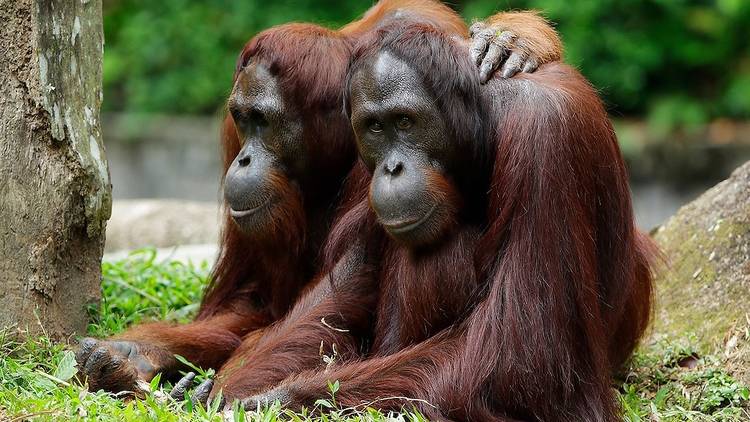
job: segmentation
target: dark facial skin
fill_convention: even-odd
[[[444,120],[432,97],[424,87],[421,76],[407,64],[388,52],[382,52],[371,62],[353,76],[351,87],[351,117],[360,155],[373,174],[370,190],[370,203],[383,227],[395,239],[411,246],[431,244],[439,239],[452,225],[459,208],[457,195],[451,182],[446,177],[447,164],[455,152],[454,144],[448,136]]]
[[[284,196],[280,194],[295,177],[304,172],[305,156],[301,118],[292,105],[284,101],[277,78],[262,64],[250,63],[239,75],[228,103],[229,109],[235,123],[242,148],[226,173],[224,189],[224,195],[234,220],[243,231],[249,234],[262,234],[272,220],[274,212],[282,212]]]

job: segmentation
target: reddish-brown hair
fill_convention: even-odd
[[[303,120],[303,141],[306,146],[308,173],[298,181],[299,208],[287,211],[304,215],[304,210],[321,198],[330,198],[339,190],[341,181],[353,162],[354,150],[353,136],[348,121],[341,111],[342,89],[350,53],[350,42],[339,33],[315,25],[294,23],[275,27],[260,33],[247,44],[238,58],[234,81],[250,60],[264,64],[279,81],[284,99],[298,108]],[[286,234],[278,239],[275,251],[272,244],[259,244],[240,232],[225,209],[219,257],[199,313],[199,319],[213,315],[226,304],[229,297],[244,289],[253,289],[272,305],[271,313],[274,319],[279,317],[287,310],[295,296],[289,292],[299,290],[301,283],[307,282],[314,272],[316,258],[312,256],[306,264],[299,262],[307,246],[305,229],[297,224],[283,224]],[[240,144],[232,117],[227,113],[222,131],[222,147],[225,173],[239,152]],[[251,280],[262,281],[262,286],[247,284]],[[298,217],[291,215],[289,222],[297,221]]]
[[[380,0],[359,20],[351,23],[340,29],[341,34],[357,39],[378,27],[388,25],[394,22],[403,21],[421,22],[438,28],[461,37],[468,37],[468,28],[460,16],[443,2],[436,0]]]
[[[305,373],[284,383],[287,393],[301,404],[324,392],[325,379],[341,379],[337,400],[346,406],[383,397],[403,396],[426,400],[438,407],[416,405],[430,417],[468,420],[516,418],[536,420],[618,420],[617,404],[610,384],[612,374],[631,353],[649,321],[652,298],[651,262],[654,250],[647,238],[635,229],[625,166],[609,119],[593,87],[571,67],[556,63],[509,80],[494,79],[483,90],[485,113],[483,137],[470,139],[476,150],[491,153],[460,171],[485,173],[487,190],[462,190],[462,195],[482,195],[486,207],[480,224],[465,222],[451,238],[429,251],[404,253],[399,244],[387,240],[383,247],[368,250],[382,254],[371,261],[380,263],[380,294],[371,359],[345,365],[324,374]],[[417,24],[382,28],[354,50],[356,60],[367,60],[379,51],[391,51],[421,73],[460,143],[468,131],[467,124],[483,114],[479,103],[467,103],[462,85],[479,85],[463,43],[429,26]],[[369,211],[363,208],[370,176],[359,163],[351,185],[350,209],[335,224],[327,246],[330,268],[351,241],[351,227],[376,236],[368,240],[379,245],[384,239]],[[414,403],[389,398],[378,407],[393,408]],[[350,68],[355,71],[362,65],[355,61]]]
[[[610,122],[592,86],[572,68],[558,63],[547,64],[532,74],[522,74],[508,80],[497,78],[481,88],[465,42],[424,23],[394,22],[372,29],[355,49],[349,77],[382,50],[396,55],[420,73],[450,129],[448,136],[466,152],[450,175],[435,176],[441,185],[451,176],[472,219],[463,213],[455,230],[430,247],[407,248],[385,236],[367,202],[371,174],[360,160],[348,178],[341,209],[325,246],[324,277],[259,344],[232,358],[236,362],[250,362],[222,384],[228,397],[246,397],[276,385],[268,394],[293,406],[308,405],[328,393],[328,381],[340,380],[337,402],[343,406],[357,406],[368,401],[378,408],[393,410],[416,407],[431,419],[486,420],[617,421],[617,404],[610,384],[612,374],[632,352],[650,317],[652,245],[634,226],[626,172]],[[318,339],[343,346],[337,365],[312,371],[320,361],[314,343]],[[352,251],[365,253],[360,266],[345,265],[344,278],[336,270]],[[325,321],[336,320],[332,329]]]
[[[245,46],[235,68],[235,81],[249,61],[261,62],[280,80],[283,98],[301,114],[306,165],[290,171],[306,171],[303,175],[279,171],[268,175],[283,205],[276,208],[268,235],[251,238],[242,234],[225,212],[220,254],[197,320],[187,325],[146,324],[133,327],[119,337],[165,349],[147,357],[169,377],[177,373],[172,355],[177,352],[200,366],[218,366],[233,354],[226,367],[242,367],[230,380],[220,376],[217,388],[226,387],[227,396],[244,397],[320,363],[318,340],[324,340],[327,354],[338,344],[338,362],[370,350],[376,357],[338,369],[329,375],[346,380],[340,395],[343,400],[388,396],[426,397],[447,409],[463,409],[475,419],[489,419],[495,409],[466,406],[475,396],[449,390],[460,384],[449,370],[458,364],[454,354],[464,348],[462,322],[490,288],[474,271],[475,245],[487,221],[485,215],[491,160],[488,119],[477,117],[485,107],[474,107],[481,94],[472,67],[463,59],[456,60],[437,47],[447,47],[459,57],[465,57],[466,47],[456,47],[434,34],[418,39],[429,24],[463,38],[467,31],[459,15],[437,0],[381,0],[360,20],[341,29],[338,33],[311,25],[292,24],[266,30]],[[329,227],[341,180],[354,161],[349,123],[339,107],[350,42],[384,26],[407,22],[422,24],[420,31],[403,27],[406,35],[400,39],[387,32],[376,33],[360,54],[375,54],[375,45],[393,37],[391,50],[404,60],[420,64],[432,94],[445,100],[441,106],[445,118],[453,123],[452,138],[467,150],[453,158],[458,167],[474,171],[457,171],[458,181],[437,172],[431,176],[437,198],[469,197],[480,200],[463,206],[476,213],[473,217],[449,215],[465,222],[439,247],[413,254],[388,240],[367,204],[368,170],[359,162],[352,171],[343,196],[340,223],[334,228],[322,262],[338,264],[330,266],[277,325],[266,327],[285,313],[315,269],[319,268],[318,249]],[[559,40],[544,20],[533,14],[498,14],[489,22],[522,37],[523,51],[536,59],[547,60],[560,57]],[[635,341],[642,329],[629,315],[649,308],[635,289],[624,307],[638,311],[611,312],[620,337]],[[223,124],[222,149],[225,170],[231,165],[241,147],[232,117],[227,115]],[[107,374],[96,374],[104,384],[125,385],[134,380],[134,367],[127,365]],[[313,400],[326,395],[324,373],[309,377],[301,386]],[[382,308],[372,338],[372,317],[380,302]],[[624,358],[632,347],[615,347],[610,349]],[[399,398],[378,402],[384,406],[398,406]],[[464,102],[453,109],[457,92]],[[648,279],[648,266],[644,264],[641,279]],[[465,401],[451,404],[449,400],[463,397]],[[414,303],[413,309],[397,312]]]

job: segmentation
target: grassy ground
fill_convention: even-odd
[[[170,385],[159,387],[156,382],[152,383],[152,393],[143,400],[125,400],[102,392],[88,393],[75,378],[76,368],[73,354],[66,345],[54,344],[45,338],[28,338],[12,341],[7,334],[0,333],[0,421],[43,420],[77,420],[128,421],[148,419],[170,421],[204,421],[221,419],[215,409],[194,408],[190,402],[177,403],[165,398],[163,391],[169,391]],[[633,359],[627,375],[616,383],[626,421],[737,421],[750,420],[749,400],[750,390],[735,380],[723,369],[721,357],[696,355],[688,335],[683,342],[646,345]],[[174,262],[166,263],[156,262],[152,251],[142,251],[123,261],[103,263],[103,300],[100,307],[92,310],[93,323],[89,327],[89,335],[108,336],[142,320],[155,318],[186,322],[195,311],[208,270],[207,266],[193,266]],[[339,409],[335,403],[336,386],[332,386],[332,397],[321,398],[316,406],[326,409],[327,413],[315,421],[421,421],[421,416],[412,414],[385,415],[373,409]],[[258,413],[249,413],[246,420],[269,421],[294,421],[311,420],[304,414],[296,414],[273,407]],[[234,420],[245,420],[245,415],[236,412]],[[200,377],[211,375],[201,371]]]

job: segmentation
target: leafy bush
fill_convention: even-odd
[[[231,89],[231,79],[236,59],[243,46],[254,34],[267,27],[290,21],[308,21],[335,27],[344,23],[361,12],[361,5],[348,1],[297,1],[293,2],[249,0],[240,1],[230,0],[112,0],[105,2],[105,56],[104,67],[105,109],[144,112],[177,113],[200,113],[213,112],[219,108]]]
[[[742,0],[593,0],[570,2],[555,0],[465,0],[451,3],[469,18],[485,17],[497,10],[539,9],[556,24],[566,45],[566,59],[581,70],[602,93],[615,114],[647,115],[653,125],[666,131],[678,127],[692,128],[717,117],[750,118],[750,39],[746,31],[750,24],[750,2]],[[366,9],[368,2],[341,0],[260,1],[206,0],[111,0],[105,2],[105,107],[109,110],[174,113],[211,113],[219,109],[231,87],[231,77],[236,57],[246,41],[263,28],[289,21],[308,21],[336,27],[352,20]]]
[[[750,23],[750,2],[743,0],[599,0],[568,2],[553,0],[513,0],[508,2],[512,9],[538,9],[556,24],[565,44],[566,60],[580,69],[602,93],[610,107],[617,114],[648,115],[651,125],[666,131],[678,127],[692,128],[716,117],[750,118],[750,39],[746,31]],[[498,2],[491,0],[474,0],[468,2],[464,13],[470,16],[487,15]]]

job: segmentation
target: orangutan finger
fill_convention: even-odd
[[[537,69],[539,65],[537,60],[535,58],[531,57],[526,62],[523,68],[523,72],[525,73],[529,73],[533,72]]]
[[[211,379],[207,379],[196,387],[191,397],[192,403],[199,403],[205,407],[207,403],[209,396],[215,382]]]
[[[109,349],[105,346],[100,346],[91,353],[84,367],[84,371],[88,377],[89,388],[93,391],[101,389],[107,391],[119,392],[133,389],[137,379],[137,375],[134,369],[127,365],[127,361],[123,356],[111,354]]]
[[[501,76],[506,79],[512,77],[521,71],[525,61],[528,56],[527,52],[520,50],[522,51],[514,51],[510,56],[505,62],[501,70]]]
[[[486,53],[491,41],[494,36],[494,31],[491,29],[486,29],[481,31],[474,36],[472,38],[470,49],[470,55],[471,59],[476,65],[480,65]]]
[[[83,367],[91,353],[92,353],[98,344],[98,340],[90,337],[88,337],[80,340],[78,344],[78,349],[76,352],[76,360],[78,364],[79,368]]]
[[[473,37],[478,33],[483,30],[487,27],[486,23],[482,21],[476,21],[471,25],[469,29],[469,33],[470,37]]]
[[[175,400],[180,401],[184,400],[186,390],[192,386],[195,376],[195,372],[189,372],[175,384],[171,392],[170,391],[170,396]]]

